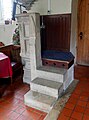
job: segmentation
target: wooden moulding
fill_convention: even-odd
[[[48,59],[42,58],[42,64],[45,66],[51,66],[63,68],[68,69],[74,64],[74,59],[73,59],[69,61],[64,61],[58,60]]]

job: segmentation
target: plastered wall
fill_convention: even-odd
[[[51,14],[58,14],[71,13],[71,4],[72,0],[51,0],[50,9],[51,7]],[[48,0],[38,0],[37,3],[36,1],[34,5],[33,5],[31,10],[29,11],[36,11],[43,15],[44,14],[48,14]]]
[[[71,1],[73,0],[51,0],[51,5],[50,6],[51,10],[51,14],[60,14],[71,13]],[[8,25],[0,25],[0,41],[4,42],[5,45],[12,43],[12,39],[13,33],[15,29],[16,25],[15,27],[15,22],[14,24]],[[37,0],[32,6],[31,10],[30,11],[38,12],[42,15],[48,14],[48,0]],[[19,9],[18,7],[17,13],[19,13]]]

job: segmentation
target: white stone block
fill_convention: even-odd
[[[54,97],[49,96],[44,94],[33,91],[31,91],[27,92],[24,96],[24,102],[26,106],[27,104],[27,106],[35,108],[45,112],[49,113],[49,112],[52,108],[55,102],[56,102],[56,98]]]
[[[59,82],[52,81],[45,79],[39,78],[34,79],[32,82],[31,80],[30,86],[32,91],[35,91],[48,95],[58,98],[61,93],[62,91],[63,93],[63,84]]]
[[[23,82],[26,83],[30,84],[31,80],[31,70],[29,69],[24,68],[24,73],[23,78]]]
[[[62,68],[58,68],[49,66],[43,66],[38,68],[37,69],[37,76],[40,78],[48,79],[49,80],[63,83],[65,79],[64,78],[65,73],[66,75],[67,70]]]
[[[64,79],[63,87],[65,91],[67,88],[71,83],[74,79],[74,65],[72,65],[67,71],[67,72],[64,77],[65,81]]]

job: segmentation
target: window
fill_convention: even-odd
[[[0,0],[0,10],[1,8],[0,13],[1,11],[0,16],[1,18],[0,19],[3,20],[7,20],[12,18],[12,4],[13,0]]]

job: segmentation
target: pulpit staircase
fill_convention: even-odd
[[[33,80],[32,80],[30,84],[30,89],[31,89],[26,95],[25,93],[24,100],[26,105],[40,110],[45,112],[49,113],[49,111],[50,111],[57,100],[64,92],[68,86],[73,80],[73,76],[72,71],[73,73],[73,67],[68,70],[63,68],[59,68],[47,66],[41,66],[36,70],[37,74],[37,77]]]
[[[68,69],[60,68],[49,66],[44,66],[42,65],[41,52],[40,34],[40,15],[37,13],[29,13],[27,14],[22,14],[17,16],[20,27],[20,34],[22,35],[21,40],[21,44],[22,46],[21,51],[21,55],[24,59],[25,60],[24,73],[24,77],[30,76],[28,77],[30,78],[31,76],[30,85],[30,91],[27,92],[24,96],[24,101],[25,105],[38,109],[45,112],[49,112],[53,107],[58,98],[61,97],[62,94],[70,84],[73,80],[74,67],[73,65]],[[24,28],[23,26],[24,24]],[[24,34],[25,32],[25,36]]]

